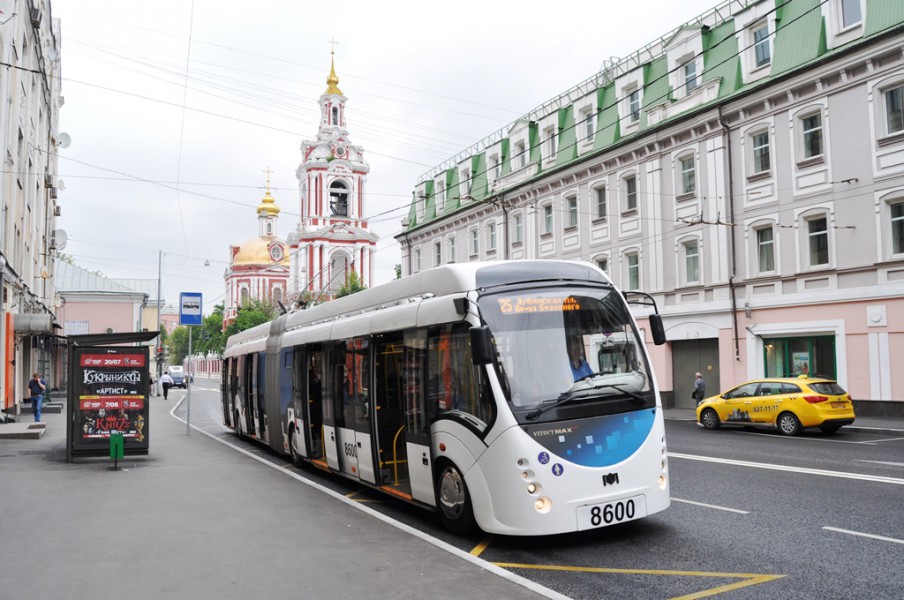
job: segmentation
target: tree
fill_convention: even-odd
[[[222,325],[224,312],[224,302],[215,306],[213,312],[204,318],[197,337],[199,338],[196,344],[193,343],[193,351],[204,355],[211,354],[221,356],[225,347],[225,336],[222,329]]]
[[[368,288],[361,284],[361,280],[356,271],[352,270],[349,274],[347,283],[340,288],[336,294],[336,298],[339,298],[353,294]]]
[[[181,365],[188,352],[188,328],[184,326],[176,327],[166,342],[167,354],[167,363],[171,365]]]
[[[238,308],[236,319],[229,325],[224,333],[225,338],[255,326],[272,320],[277,316],[274,307],[267,303],[254,300]]]
[[[395,277],[397,279],[401,279],[402,277],[402,265],[398,263],[394,265]]]

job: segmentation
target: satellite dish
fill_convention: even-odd
[[[71,143],[71,138],[68,133],[62,132],[57,137],[58,145],[63,148],[68,148]]]
[[[57,189],[63,191],[61,190],[66,190],[64,181],[62,179],[58,179],[57,182]]]
[[[55,245],[57,250],[61,251],[65,249],[67,243],[68,237],[67,233],[61,229],[57,229],[54,234],[55,240]]]

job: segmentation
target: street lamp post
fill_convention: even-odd
[[[162,365],[160,359],[160,354],[159,350],[162,349],[162,337],[161,333],[162,319],[161,313],[162,305],[162,251],[159,251],[158,264],[157,317],[157,329],[158,333],[157,340],[155,344],[155,353],[156,359],[155,361],[157,373],[156,382],[157,387],[156,391],[156,395],[160,395],[160,384],[159,380],[162,374]]]

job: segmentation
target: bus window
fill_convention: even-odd
[[[465,323],[455,323],[431,330],[429,342],[429,390],[430,408],[438,414],[452,411],[456,411],[477,417],[477,421],[469,419],[468,422],[484,430],[493,419],[495,403],[489,401],[489,397],[480,393],[478,371],[473,364],[471,356],[469,325]],[[482,397],[488,398],[485,402],[480,401]]]
[[[423,385],[424,377],[426,346],[426,335],[424,330],[404,333],[404,357],[402,378],[406,433],[408,441],[423,444],[428,442],[429,430],[429,425],[424,403],[425,399]]]

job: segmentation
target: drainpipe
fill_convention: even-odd
[[[740,363],[739,338],[736,293],[734,279],[736,275],[736,249],[735,220],[733,190],[733,166],[731,146],[730,129],[723,121],[721,106],[718,106],[718,121],[724,132],[727,155],[728,171],[728,198],[729,220],[732,225],[729,230],[730,244],[730,272],[728,280],[731,300],[734,344],[735,348],[735,360]]]
[[[499,200],[499,205],[502,209],[504,215],[503,226],[504,250],[504,259],[507,260],[509,259],[509,237],[508,230],[509,226],[507,209],[505,204],[504,195]]]

